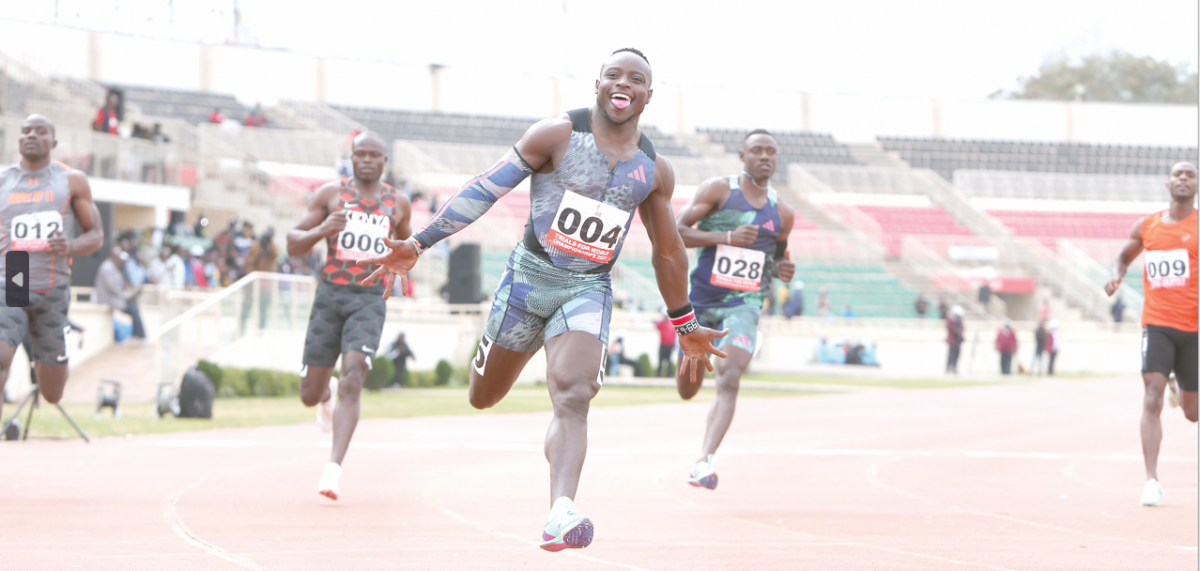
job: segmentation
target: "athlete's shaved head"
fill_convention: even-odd
[[[606,120],[615,125],[625,124],[637,118],[651,99],[653,91],[651,87],[652,77],[650,66],[643,53],[633,48],[623,48],[616,51],[603,63],[595,86],[597,98],[596,108]]]
[[[357,149],[364,144],[368,146],[377,146],[377,149],[383,151],[386,156],[387,152],[387,144],[382,137],[371,131],[367,131],[359,134],[353,140],[353,148]]]
[[[644,53],[639,50],[635,48],[629,47],[616,49],[611,55],[615,55],[622,52],[627,52],[635,54],[645,61],[649,65],[650,63]]]
[[[746,135],[743,140],[744,145],[752,136],[759,135],[765,135],[769,136],[774,140],[774,135],[767,130],[762,128],[753,130]]]
[[[1168,190],[1174,200],[1179,201],[1193,201],[1197,193],[1197,180],[1199,173],[1196,166],[1189,162],[1181,161],[1172,166],[1169,178],[1166,184]]]
[[[52,136],[56,136],[56,128],[53,122],[48,118],[43,115],[34,113],[27,116],[23,123],[24,124],[42,124],[48,128]]]
[[[44,116],[37,114],[31,114],[23,121],[19,141],[19,151],[25,161],[40,161],[48,158],[52,150],[57,147],[56,132],[53,122]]]
[[[355,137],[353,141],[353,149],[351,161],[355,178],[364,182],[376,182],[384,175],[388,157],[387,144],[380,136],[372,132],[364,132]]]

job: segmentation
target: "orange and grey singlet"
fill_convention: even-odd
[[[1161,220],[1163,212],[1152,214],[1143,219],[1141,231],[1145,263],[1143,278],[1145,300],[1143,310],[1142,325],[1153,325],[1170,328],[1186,332],[1197,332],[1198,318],[1197,313],[1198,305],[1197,268],[1198,213],[1194,210],[1189,216],[1176,224],[1164,224]]]
[[[75,222],[74,212],[70,207],[69,168],[53,160],[47,166],[37,170],[28,170],[17,164],[0,171],[0,276],[4,273],[5,255],[8,251],[28,251],[30,267],[29,286],[33,292],[45,293],[58,285],[69,285],[70,279],[69,257],[51,252],[48,240],[56,231],[69,239],[73,237]]]
[[[391,238],[396,200],[395,190],[389,185],[384,184],[384,189],[377,201],[367,201],[360,199],[350,179],[344,179],[340,189],[338,209],[349,210],[345,229],[335,236],[326,239],[327,257],[319,273],[320,279],[338,285],[354,284],[359,285],[374,270],[376,266],[357,266],[357,260],[376,255],[384,254],[389,251],[385,241]],[[383,289],[383,280],[378,280],[372,288]]]

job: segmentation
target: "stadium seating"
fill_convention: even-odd
[[[805,315],[816,316],[818,309],[817,297],[822,286],[828,289],[831,313],[840,317],[848,304],[858,317],[917,317],[913,305],[917,292],[904,286],[893,276],[887,273],[882,267],[870,265],[797,264],[795,279],[804,281]]]
[[[107,88],[123,90],[126,102],[135,103],[141,108],[143,114],[147,116],[177,118],[196,125],[206,122],[213,110],[218,108],[227,119],[243,122],[250,110],[237,101],[232,95],[136,86],[106,85]]]
[[[785,183],[787,174],[786,163],[844,164],[855,165],[862,163],[852,156],[848,148],[834,139],[831,135],[819,133],[772,131],[780,147],[779,164],[774,178]],[[698,133],[707,137],[710,142],[720,144],[730,153],[736,153],[741,150],[744,138],[749,131],[701,127],[697,129]]]
[[[979,169],[1048,172],[1134,175],[1143,174],[1164,174],[1172,163],[1183,160],[1196,161],[1197,148],[1106,145],[1102,144],[972,140],[892,137],[877,137],[878,142],[888,151],[896,151],[913,167],[933,169],[948,180],[952,179],[954,171],[960,169]]]
[[[438,113],[345,106],[330,106],[335,110],[368,127],[388,140],[396,139],[509,147],[519,140],[525,132],[537,119],[446,113]],[[641,130],[653,143],[657,152],[669,156],[697,156],[693,152],[653,126],[642,125]]]

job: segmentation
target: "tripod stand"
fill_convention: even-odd
[[[33,364],[32,354],[29,349],[29,344],[24,344],[26,354],[30,356],[30,378],[32,386],[28,394],[22,399],[14,413],[10,416],[9,420],[0,425],[5,433],[12,423],[18,420],[19,415],[24,407],[29,403],[30,407],[20,439],[25,441],[28,437],[33,411],[40,405],[40,396],[37,377]],[[54,403],[63,416],[85,442],[90,444],[90,439],[86,434],[75,422],[60,404]]]
[[[17,420],[23,408],[29,403],[30,406],[20,439],[25,441],[28,437],[33,413],[40,403],[40,398],[38,386],[35,383],[29,392],[20,402],[16,410],[3,425],[6,429],[9,424]],[[68,422],[85,442],[90,443],[90,439],[86,434],[75,422],[60,404],[56,403],[54,404]]]

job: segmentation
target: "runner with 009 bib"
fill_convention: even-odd
[[[49,238],[55,234],[63,231],[63,218],[61,213],[47,210],[23,214],[13,218],[11,229],[11,249],[19,251],[44,251],[50,249]]]
[[[547,238],[548,245],[598,263],[606,263],[611,259],[623,232],[632,215],[623,210],[566,190]]]
[[[1172,250],[1145,250],[1145,271],[1151,289],[1186,287],[1190,279],[1189,252],[1185,249],[1176,249]]]
[[[717,248],[710,283],[717,286],[748,292],[758,292],[761,286],[765,261],[765,254],[761,251],[721,244]]]

